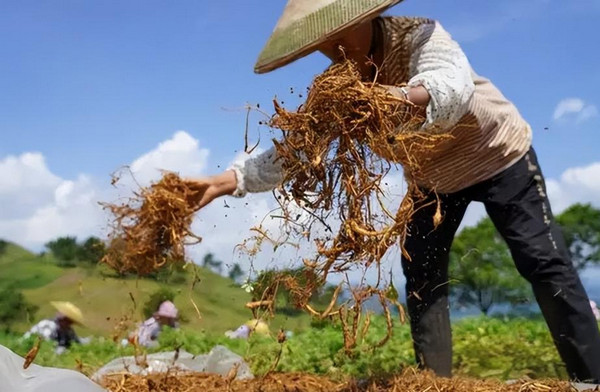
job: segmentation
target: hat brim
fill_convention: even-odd
[[[369,9],[368,9],[354,17],[338,23],[334,23],[328,20],[327,23],[333,23],[336,27],[324,27],[322,31],[311,31],[309,26],[313,26],[317,24],[313,19],[319,19],[318,11],[307,17],[294,22],[289,26],[281,30],[276,30],[272,35],[262,51],[254,68],[256,74],[266,73],[286,65],[307,55],[315,51],[319,46],[344,30],[354,27],[368,20],[376,17],[387,9],[404,0],[388,0]],[[306,39],[298,38],[303,36],[298,32],[308,32],[308,36]]]
[[[268,335],[269,333],[269,328],[267,324],[264,321],[260,320],[253,319],[246,322],[244,325],[248,326],[252,331],[260,335]]]
[[[70,303],[66,302],[51,302],[50,304],[61,314],[71,320],[75,323],[82,325],[84,325],[84,319],[82,314],[80,310],[74,305]]]
[[[161,317],[171,319],[177,319],[178,317],[178,315],[168,314],[157,312],[153,314],[155,315],[153,316],[157,317]]]

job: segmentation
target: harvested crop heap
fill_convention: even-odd
[[[160,181],[140,190],[121,204],[102,204],[111,211],[114,217],[108,250],[102,261],[121,273],[131,272],[143,275],[150,273],[170,263],[182,263],[185,259],[184,245],[191,239],[195,242],[199,242],[201,238],[193,234],[190,229],[193,216],[196,210],[194,206],[194,190],[176,174],[168,172],[164,174]]]
[[[369,383],[359,383],[352,381],[336,382],[324,377],[305,374],[273,374],[251,380],[239,380],[229,381],[220,376],[199,373],[140,376],[117,374],[104,379],[103,386],[112,392],[142,392],[159,391],[172,392],[195,391],[260,392],[367,392],[406,391],[423,392],[428,391],[461,392],[570,392],[577,391],[566,382],[552,381],[524,381],[509,385],[496,381],[486,381],[464,378],[439,378],[427,373],[417,373],[406,370],[403,374],[388,380]]]
[[[344,272],[357,267],[378,266],[389,247],[402,244],[407,234],[407,226],[422,195],[415,183],[407,175],[407,191],[402,201],[394,211],[385,205],[386,196],[381,182],[394,164],[401,164],[406,173],[418,173],[421,159],[441,140],[448,138],[448,134],[423,130],[424,110],[395,95],[378,83],[363,81],[352,62],[346,61],[332,66],[314,80],[305,103],[296,111],[286,111],[275,102],[276,113],[270,121],[271,126],[283,131],[283,139],[275,142],[278,158],[285,171],[283,191],[287,199],[291,199],[308,212],[309,220],[302,222],[301,234],[315,241],[318,253],[315,260],[305,260],[305,266],[315,272],[321,282],[325,282],[328,274]],[[390,295],[389,289],[378,284],[354,292],[348,316],[352,319],[351,335],[357,336],[359,324],[356,312],[360,312],[361,303],[372,296],[378,296],[385,310],[388,302],[394,303],[398,297]],[[290,226],[297,228],[298,224],[294,219],[295,212],[282,203],[283,214]],[[275,285],[290,285],[289,276],[274,281]],[[303,299],[296,298],[295,302],[305,308],[309,299],[308,295]],[[313,226],[326,226],[325,235],[318,235]],[[437,225],[442,217],[437,214],[431,217]],[[270,300],[273,295],[272,291],[263,300]],[[338,228],[332,228],[330,217]],[[342,315],[342,308],[336,314]]]

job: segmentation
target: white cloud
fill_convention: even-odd
[[[186,131],[177,131],[172,138],[159,144],[155,149],[143,155],[135,160],[130,166],[131,170],[139,184],[146,185],[153,180],[159,179],[161,175],[161,170],[167,170],[176,172],[183,176],[192,176],[201,174],[205,168],[209,154],[209,150],[204,148],[199,148],[199,142],[191,136]]]
[[[577,122],[583,122],[591,118],[598,116],[599,112],[598,111],[597,106],[589,104],[591,105],[586,105],[579,114],[577,118]]]
[[[79,240],[91,235],[100,235],[101,223],[105,221],[105,216],[97,201],[99,193],[97,188],[88,177],[81,175],[75,181],[63,180],[54,191],[54,198],[52,202],[35,210],[31,216],[22,221],[23,243],[38,246],[50,240],[60,236],[78,236]]]
[[[577,113],[581,112],[584,107],[584,101],[578,98],[566,98],[559,102],[554,112],[553,119],[557,120],[568,114]]]
[[[574,203],[590,203],[600,208],[600,162],[596,162],[586,166],[567,169],[558,179],[550,179],[546,181],[548,193],[554,212],[558,213]]]
[[[10,240],[37,251],[41,250],[44,243],[59,236],[76,235],[81,238],[91,235],[103,236],[107,221],[107,217],[98,203],[100,201],[113,201],[117,196],[117,191],[112,188],[108,182],[104,183],[82,174],[75,179],[64,179],[51,172],[47,166],[43,155],[39,153],[25,153],[19,156],[8,156],[0,161],[0,201],[3,207],[0,211],[0,238]],[[144,185],[161,177],[160,169],[176,171],[184,176],[200,175],[205,167],[209,151],[200,147],[198,141],[185,132],[179,131],[174,134],[172,138],[161,143],[153,150],[133,161],[129,167],[137,182]],[[125,175],[118,191],[130,191],[136,186],[129,176]]]
[[[553,212],[557,214],[575,203],[590,203],[600,209],[600,162],[595,162],[585,166],[570,168],[564,171],[559,178],[546,178],[546,185],[548,195]],[[471,203],[461,225],[461,229],[466,226],[470,226],[474,225],[482,218],[487,216],[482,203]]]
[[[27,181],[16,181],[8,190],[4,189],[1,195],[3,205],[2,214],[0,218],[0,238],[10,240],[35,250],[40,250],[44,243],[59,236],[73,235],[84,236],[96,233],[103,214],[95,200],[98,192],[91,179],[83,175],[74,180],[64,180],[56,176],[48,170],[40,154],[38,161],[43,165],[38,167],[39,170],[31,171],[26,161],[20,160],[13,167],[14,172],[26,172],[29,176]],[[0,176],[4,177],[4,173],[0,170]]]
[[[598,110],[596,106],[585,102],[579,98],[565,98],[558,103],[554,111],[553,118],[554,120],[569,119],[573,119],[577,124],[585,121],[598,115]]]
[[[12,240],[33,250],[41,250],[44,243],[59,236],[76,235],[81,239],[89,235],[106,236],[107,218],[97,201],[113,201],[119,196],[136,189],[135,183],[125,181],[117,191],[108,183],[82,174],[74,179],[60,178],[48,168],[41,153],[27,153],[19,156],[10,156],[0,160],[0,201],[4,202],[0,215],[0,238]],[[212,252],[228,266],[238,261],[246,271],[252,264],[256,270],[297,265],[314,250],[312,243],[305,243],[298,249],[290,246],[274,250],[269,244],[265,244],[261,253],[252,262],[248,256],[235,252],[235,247],[251,236],[250,229],[261,222],[272,231],[276,233],[280,222],[271,216],[277,204],[270,192],[253,194],[241,199],[229,197],[216,201],[199,212],[193,225],[194,232],[203,237],[202,243],[189,248],[189,256],[198,263],[204,254]],[[154,149],[134,160],[130,167],[137,180],[144,184],[160,178],[162,169],[173,170],[184,176],[200,176],[204,174],[210,151],[201,147],[198,141],[183,131],[179,131]],[[600,207],[600,161],[584,167],[572,168],[564,172],[559,179],[547,179],[548,191],[555,213],[576,202],[591,202]],[[405,184],[401,171],[394,171],[384,180],[389,208],[396,208],[405,192]],[[398,249],[391,249],[382,264],[385,271],[393,267],[395,279],[401,278],[400,255]],[[462,226],[474,224],[486,214],[480,203],[473,203],[465,216]],[[351,274],[351,280],[356,282],[363,273],[357,271]],[[371,269],[366,275],[368,279],[376,279],[375,269]]]
[[[53,197],[52,190],[56,188],[60,183],[61,179],[50,172],[46,166],[43,155],[39,153],[25,153],[18,156],[8,156],[0,161],[0,203],[2,207],[0,210],[0,220],[23,218],[28,215],[31,209],[43,204],[51,201]]]

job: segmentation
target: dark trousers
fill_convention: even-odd
[[[531,283],[534,294],[550,330],[559,353],[572,380],[600,382],[600,334],[585,291],[571,261],[561,232],[554,220],[547,197],[544,180],[534,152],[532,148],[523,158],[509,168],[492,178],[453,194],[439,194],[444,220],[435,230],[432,223],[436,207],[434,203],[417,211],[409,228],[409,235],[404,245],[413,260],[402,259],[402,264],[406,280],[407,303],[417,361],[420,366],[431,369],[441,376],[451,376],[452,362],[452,348],[448,301],[448,275],[449,253],[453,239],[470,201],[479,201],[483,203],[489,216],[509,247],[516,266],[521,275]],[[431,193],[423,204],[436,200],[435,194]]]

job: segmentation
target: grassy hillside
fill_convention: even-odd
[[[53,317],[55,312],[49,303],[51,301],[71,301],[82,309],[86,320],[86,327],[77,327],[81,335],[91,334],[95,335],[110,336],[118,322],[124,317],[130,318],[132,324],[143,320],[142,309],[151,294],[162,287],[167,287],[176,292],[175,303],[184,317],[182,327],[188,330],[203,331],[220,334],[229,329],[234,329],[252,316],[244,306],[251,296],[232,281],[203,268],[197,267],[196,272],[199,279],[192,290],[193,275],[191,271],[177,283],[161,283],[151,279],[135,278],[118,278],[110,271],[104,267],[74,268],[60,268],[51,255],[39,256],[13,244],[8,244],[0,258],[0,267],[2,271],[0,278],[0,288],[10,284],[22,291],[29,302],[40,307],[32,321],[16,325],[17,330],[24,331],[33,323],[42,318]],[[296,330],[306,327],[310,320],[305,316],[290,318],[278,316],[273,322],[272,328],[283,326],[287,329]]]
[[[0,267],[2,271],[0,275],[0,289],[13,284],[18,289],[26,289],[40,287],[48,284],[62,275],[64,271],[56,265],[55,260],[50,256],[39,256],[17,245],[9,243],[2,247],[2,252],[0,252]]]

